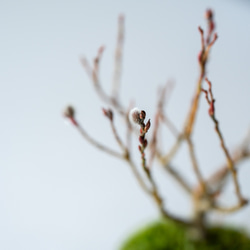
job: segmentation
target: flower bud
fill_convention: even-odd
[[[150,119],[149,119],[145,126],[144,130],[145,130],[146,133],[149,129],[151,125]]]
[[[140,125],[144,124],[143,123],[144,119],[142,119],[143,117],[143,113],[144,115],[145,111],[141,111],[137,108],[133,108],[130,112],[129,117],[132,123]]]
[[[144,143],[144,139],[145,141],[144,136],[139,136],[139,141],[142,146]]]
[[[113,114],[112,110],[108,109],[109,110],[102,108],[104,109],[102,109],[105,116],[111,121],[113,120]]]
[[[75,117],[75,111],[73,107],[72,106],[68,106],[64,111],[63,115],[71,121],[73,125],[78,126],[77,120],[76,122],[74,115]]]
[[[205,13],[205,17],[206,19],[211,20],[213,17],[213,11],[211,9],[207,9]]]
[[[211,101],[208,113],[209,113],[210,116],[214,116],[215,108],[214,109],[214,104],[215,100]]]
[[[74,118],[75,112],[74,108],[71,106],[70,106],[66,107],[66,109],[64,111],[63,115],[67,118]]]

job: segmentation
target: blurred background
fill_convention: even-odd
[[[108,92],[111,88],[117,30],[117,18],[121,12],[125,17],[125,41],[121,99],[125,106],[131,100],[135,100],[138,107],[147,111],[147,117],[152,119],[157,99],[157,88],[171,78],[176,83],[167,106],[167,113],[177,127],[181,128],[193,94],[199,71],[197,56],[200,49],[200,35],[197,28],[200,24],[205,29],[204,11],[209,7],[215,11],[215,21],[219,38],[212,50],[207,72],[209,78],[213,83],[213,89],[216,102],[216,113],[228,147],[232,149],[242,140],[250,124],[249,108],[250,104],[250,73],[249,68],[250,49],[250,1],[197,1],[161,1],[114,1],[56,0],[30,1],[2,0],[0,8],[1,51],[0,58],[0,202],[0,249],[5,250],[72,250],[115,250],[128,235],[142,225],[158,218],[159,214],[155,204],[143,193],[127,165],[97,150],[83,140],[74,127],[64,122],[62,115],[65,105],[72,104],[76,109],[78,119],[89,134],[116,149],[116,145],[108,122],[102,115],[101,108],[106,106],[98,98],[79,60],[83,55],[92,60],[101,44],[106,47],[101,65],[101,78],[104,89]],[[207,103],[202,100],[194,136],[198,158],[203,174],[207,176],[223,163],[225,159],[207,112]],[[166,197],[166,207],[173,213],[187,217],[192,215],[189,199],[175,183],[156,165],[155,174],[160,184],[161,191]],[[217,222],[249,227],[250,215],[249,206],[234,214],[227,216],[213,215],[212,220]],[[196,180],[189,162],[189,158],[183,145],[183,149],[174,162],[194,185]],[[250,198],[250,162],[244,162],[239,173],[242,190],[245,197]],[[229,185],[223,200],[227,205],[236,202],[233,185]],[[167,136],[162,138],[165,148],[170,147],[173,138]],[[135,146],[135,156],[139,155]]]

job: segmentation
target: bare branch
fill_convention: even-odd
[[[117,43],[115,53],[115,58],[114,71],[112,89],[112,97],[117,100],[119,97],[120,82],[121,78],[122,64],[122,59],[124,40],[124,17],[122,14],[119,18],[118,23],[118,28]]]
[[[76,127],[77,129],[84,138],[85,139],[91,144],[95,147],[104,152],[111,155],[112,156],[122,159],[124,158],[124,155],[113,150],[107,147],[107,146],[100,143],[93,138],[80,126],[78,122]]]
[[[238,182],[237,171],[234,165],[234,163],[225,144],[225,142],[220,129],[218,120],[215,117],[215,112],[214,103],[215,101],[213,97],[211,82],[206,78],[206,80],[209,86],[210,102],[208,99],[208,104],[210,105],[209,110],[209,114],[211,118],[215,125],[215,130],[219,138],[222,149],[226,157],[227,161],[227,165],[233,177],[233,180],[237,196],[240,203],[245,200],[242,195],[240,189],[239,183]]]
[[[191,138],[187,138],[187,142],[189,150],[189,152],[191,159],[192,165],[197,178],[201,187],[202,187],[203,193],[207,194],[206,184],[205,183],[204,178],[203,178],[200,170],[198,164],[194,150],[193,142],[192,142]]]
[[[180,185],[188,194],[192,194],[192,189],[190,185],[191,184],[188,184],[184,177],[174,168],[169,164],[164,166],[164,169],[168,170],[167,171]]]

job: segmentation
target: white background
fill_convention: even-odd
[[[210,61],[208,65],[208,75],[213,84],[213,88],[216,101],[216,113],[228,146],[231,150],[241,141],[250,124],[249,110],[250,100],[250,67],[249,63],[250,53],[250,1],[140,1],[116,1],[112,0],[100,1],[58,0],[26,1],[2,0],[0,8],[0,115],[0,250],[81,250],[106,250],[117,249],[119,245],[130,233],[141,225],[158,217],[158,211],[154,204],[141,190],[127,165],[95,149],[82,139],[73,126],[65,125],[62,113],[65,106],[70,103],[76,107],[78,120],[91,135],[111,147],[116,148],[108,122],[102,115],[100,107],[106,106],[100,102],[79,61],[80,56],[85,55],[92,61],[100,45],[106,46],[101,66],[101,77],[105,90],[110,90],[112,77],[113,59],[117,30],[117,19],[120,13],[124,13],[126,27],[121,101],[126,105],[133,99],[138,107],[146,110],[149,118],[153,117],[157,95],[157,88],[171,78],[176,84],[168,105],[167,113],[180,129],[192,97],[199,70],[197,62],[197,55],[200,49],[200,36],[197,28],[200,24],[205,29],[204,12],[208,6],[214,10],[219,38],[212,50]],[[198,159],[204,175],[208,175],[225,161],[211,122],[207,114],[207,103],[202,100],[194,137]],[[155,174],[161,184],[161,192],[166,195],[166,206],[171,212],[185,216],[191,216],[189,198],[155,165]],[[234,223],[249,227],[250,211],[248,207],[233,215],[227,216],[215,216],[213,219],[220,223]],[[176,164],[192,183],[197,183],[183,146],[183,152],[177,155]],[[242,165],[239,175],[244,196],[250,198],[249,172],[249,162]],[[235,200],[233,187],[229,186],[224,198],[225,204],[234,204]],[[171,146],[171,139],[166,136],[163,140],[165,147]],[[135,154],[139,156],[135,145]]]

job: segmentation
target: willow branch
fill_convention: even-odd
[[[167,165],[173,158],[179,149],[179,148],[181,145],[184,139],[184,137],[181,133],[176,140],[174,144],[171,148],[168,153],[162,156],[161,157],[161,161],[163,165]]]
[[[198,58],[200,66],[200,75],[197,83],[196,92],[189,112],[185,123],[184,130],[187,137],[191,135],[195,121],[196,116],[199,105],[200,95],[201,95],[202,83],[204,79],[205,75],[207,62],[209,55],[211,49],[217,39],[217,34],[215,34],[213,39],[206,47],[204,40],[204,32],[199,26],[199,30],[201,37],[201,50],[198,56]]]
[[[164,168],[172,177],[173,179],[177,181],[182,188],[189,194],[192,194],[192,189],[190,185],[191,184],[188,184],[184,177],[174,168],[169,164],[167,165],[165,165]]]
[[[206,185],[203,177],[202,176],[201,172],[199,168],[198,164],[194,150],[193,142],[192,142],[191,138],[187,138],[187,142],[189,150],[189,152],[191,159],[192,165],[197,178],[201,187],[202,187],[203,193],[206,193],[207,192],[206,187]]]
[[[216,205],[215,205],[212,207],[216,212],[229,213],[235,212],[239,210],[243,207],[248,204],[248,201],[244,199],[242,200],[237,204],[233,206],[229,207],[223,207]]]
[[[122,59],[124,40],[124,18],[122,15],[119,17],[118,24],[118,28],[117,43],[115,53],[115,58],[114,71],[112,89],[112,94],[113,98],[117,100],[119,96],[119,92],[121,76],[122,66]]]
[[[240,204],[245,200],[242,195],[240,189],[239,183],[238,182],[237,171],[234,165],[234,163],[225,144],[225,142],[220,129],[218,120],[215,117],[215,109],[214,104],[215,100],[213,96],[212,90],[212,86],[210,81],[206,78],[206,81],[209,87],[209,91],[210,99],[208,97],[208,92],[205,90],[202,91],[206,93],[206,98],[209,105],[209,114],[215,126],[215,130],[218,136],[220,141],[221,147],[226,157],[227,162],[227,166],[231,173],[233,178],[233,182],[235,187],[236,194],[238,198]]]

